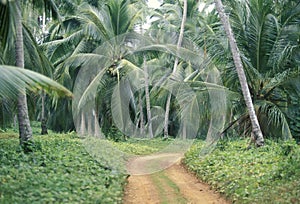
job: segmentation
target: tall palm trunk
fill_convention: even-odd
[[[184,29],[187,16],[187,0],[184,0],[184,6],[183,10],[182,19],[180,30],[180,32],[177,44],[177,50],[180,48],[183,40]],[[165,138],[168,137],[168,128],[169,116],[171,100],[172,93],[170,92],[167,99],[166,106],[164,122],[164,136]],[[178,57],[176,57],[174,64],[172,74],[176,73],[177,68],[178,64]]]
[[[148,70],[146,62],[146,58],[144,56],[144,67],[145,83],[145,91],[146,103],[147,117],[148,121],[148,125],[149,137],[151,138],[155,137],[153,136],[152,123],[152,119],[151,112],[150,101],[149,84],[149,79]]]
[[[79,132],[80,136],[85,136],[86,132],[85,120],[85,116],[84,111],[81,111],[81,116],[80,127]]]
[[[99,125],[98,118],[98,110],[96,106],[96,109],[93,109],[94,123],[94,136],[98,138],[99,138],[101,137]]]
[[[20,92],[18,96],[18,115],[19,131],[20,143],[24,150],[26,151],[28,150],[28,146],[30,143],[32,139],[32,130],[30,124],[28,113],[27,100],[25,88],[24,88],[23,92]],[[21,67],[19,68],[24,68],[24,52],[23,43],[22,22],[22,17],[21,13],[20,0],[15,0],[16,8],[15,22],[16,32],[15,52],[16,56],[16,66]]]
[[[252,126],[252,132],[254,136],[255,142],[257,146],[261,146],[264,145],[264,139],[255,111],[252,101],[250,93],[242,63],[239,51],[236,43],[235,38],[233,33],[228,19],[224,11],[224,7],[221,0],[215,0],[215,4],[218,12],[226,33],[229,40],[231,50],[233,57],[234,62],[237,72],[241,86],[242,91],[246,105],[248,109],[251,122]]]
[[[139,126],[140,128],[139,127],[140,131],[140,134],[139,132],[140,137],[143,137],[144,131],[144,118],[143,107],[142,94],[140,90],[139,95],[139,99],[138,97],[139,103],[138,105],[140,114],[139,115],[139,119],[137,119],[137,124],[135,125],[137,125],[136,129],[138,129]]]
[[[93,136],[94,135],[93,132],[93,126],[92,128],[93,124],[93,120],[92,122],[93,119],[92,114],[93,116],[92,110],[88,110],[87,112],[88,116],[87,125],[87,132],[89,136]]]
[[[140,135],[142,136],[144,133],[144,118],[143,107],[142,94],[140,91],[139,96],[139,101],[140,117]]]

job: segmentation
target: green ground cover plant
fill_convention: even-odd
[[[126,181],[126,175],[120,173],[114,170],[109,169],[89,155],[76,134],[56,134],[52,133],[45,136],[34,136],[34,151],[25,155],[20,148],[17,134],[12,131],[0,134],[0,203],[121,203],[123,192],[123,188]]]
[[[173,141],[171,140],[173,139],[165,140],[161,139],[163,138],[146,139],[132,138],[127,139],[129,140],[116,142],[111,141],[112,144],[120,150],[125,152],[129,154],[140,155],[145,155],[150,154],[161,151],[164,148]]]
[[[223,140],[218,143],[216,149],[211,153],[204,157],[199,157],[199,153],[203,146],[203,142],[198,141],[193,146],[185,155],[184,162],[189,169],[194,172],[200,179],[209,184],[215,189],[224,194],[235,203],[296,203],[300,203],[300,146],[294,141],[280,141],[278,142],[267,140],[265,147],[247,149],[247,141],[243,139],[236,139],[232,140]]]

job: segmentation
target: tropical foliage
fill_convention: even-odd
[[[280,1],[275,4],[271,1],[264,2],[253,0],[237,2],[235,1],[225,1],[226,12],[230,18],[230,23],[233,29],[242,59],[250,90],[251,95],[262,130],[265,136],[270,137],[276,137],[291,138],[290,122],[292,122],[288,110],[296,108],[291,104],[291,98],[299,98],[299,84],[296,82],[299,77],[299,58],[298,54],[299,46],[299,26],[299,3],[294,1]],[[233,62],[231,60],[227,42],[222,33],[222,29],[214,11],[206,15],[205,26],[200,27],[200,32],[204,37],[194,36],[200,45],[204,46],[207,53],[219,66],[222,71],[223,84],[235,93],[230,93],[231,103],[231,119],[228,120],[228,127],[235,127],[239,134],[250,134],[251,128],[248,113],[243,102],[241,92]],[[297,137],[298,133],[293,135]],[[283,8],[291,8],[286,10]]]
[[[213,91],[219,90],[219,97],[226,92],[225,125],[222,121],[214,134],[231,135],[229,134],[248,135],[251,131],[249,115],[242,97],[241,90],[227,40],[217,12],[211,4],[188,0],[183,44],[179,52],[176,47],[183,15],[183,1],[165,1],[158,9],[148,9],[146,1],[110,0],[100,2],[86,1],[52,1],[38,3],[22,4],[24,41],[25,67],[50,77],[63,85],[70,90],[81,88],[74,101],[83,105],[92,98],[92,106],[85,110],[86,114],[77,113],[77,121],[73,121],[71,100],[46,97],[42,93],[28,94],[29,117],[34,120],[41,119],[43,114],[47,118],[48,126],[57,131],[79,130],[80,125],[90,133],[99,136],[101,131],[108,137],[124,138],[122,133],[118,132],[120,124],[115,124],[112,112],[123,118],[124,113],[120,112],[121,100],[111,101],[115,89],[124,79],[131,75],[132,80],[125,90],[126,96],[131,98],[129,112],[136,133],[145,134],[151,122],[155,133],[160,116],[155,113],[148,118],[146,103],[146,92],[144,88],[137,90],[133,83],[144,83],[144,64],[148,66],[150,105],[165,107],[168,100],[168,91],[182,83],[192,88],[194,95],[187,100],[171,96],[168,126],[169,135],[174,135],[185,130],[180,127],[180,121],[191,120],[199,123],[202,128],[196,130],[198,136],[207,134],[210,121],[215,112],[211,111],[209,97]],[[255,110],[264,135],[268,137],[295,138],[299,137],[299,11],[299,3],[295,1],[262,1],[255,0],[241,1],[227,0],[223,2],[237,42]],[[5,0],[6,4],[1,3],[0,12],[3,17],[0,21],[1,34],[0,59],[1,64],[13,64],[15,54],[11,48],[14,42],[13,37],[14,30],[10,22],[13,4]],[[12,124],[17,109],[14,103],[8,104],[5,97],[1,99],[2,113],[1,125],[6,126]],[[83,83],[75,79],[85,71],[90,73],[90,77]],[[143,27],[150,16],[153,20],[148,30]],[[176,60],[178,60],[178,70],[171,75]],[[193,120],[197,113],[201,114],[198,120]],[[99,124],[101,130],[95,128],[93,124]],[[220,75],[220,80],[211,79],[211,73],[216,79]],[[195,104],[191,109],[187,108],[191,103]],[[60,118],[69,118],[61,121]],[[32,102],[38,100],[38,104]]]
[[[42,136],[35,136],[34,139],[35,144],[34,149],[34,153],[28,154],[24,154],[20,149],[18,145],[18,137],[16,133],[0,133],[0,159],[1,163],[0,174],[0,192],[1,196],[0,203],[30,203],[34,202],[39,203],[57,202],[62,203],[121,203],[123,192],[123,186],[126,180],[126,175],[107,168],[100,162],[95,160],[88,153],[78,137],[72,133],[62,135],[58,135],[53,133],[46,137]],[[33,126],[34,133],[38,127]]]
[[[246,69],[250,90],[259,119],[265,135],[272,136],[277,136],[281,135],[285,138],[291,138],[291,133],[288,123],[286,110],[290,104],[290,97],[295,91],[299,97],[298,83],[290,83],[299,77],[299,62],[296,56],[299,49],[299,37],[291,36],[291,33],[295,33],[299,32],[299,12],[300,7],[299,3],[293,2],[281,2],[274,5],[271,1],[263,3],[256,1],[251,1],[240,4],[234,4],[234,2],[228,2],[231,9],[230,14],[233,27],[238,38],[239,47],[243,54],[243,63]],[[243,113],[238,121],[239,121],[247,127],[246,122],[243,118]],[[278,12],[278,10],[282,11],[287,7],[291,8],[286,13]],[[227,84],[233,84],[233,78],[228,78]],[[228,68],[226,72],[231,75],[232,69]],[[244,25],[242,31],[239,25]],[[251,16],[247,20],[245,16]]]
[[[155,152],[169,144],[173,137],[192,138],[199,137],[213,143],[219,139],[236,137],[240,139],[219,142],[216,149],[210,156],[199,159],[199,153],[204,144],[196,144],[186,155],[185,162],[197,175],[234,201],[242,203],[264,202],[299,203],[299,147],[293,139],[300,141],[300,0],[223,0],[225,16],[220,14],[212,1],[182,0],[164,0],[159,8],[153,9],[148,7],[148,0],[105,0],[101,1],[83,0],[52,0],[34,1],[0,0],[0,132],[7,132],[0,135],[0,202],[7,203],[34,202],[91,203],[121,203],[122,189],[126,176],[103,161],[92,158],[80,142],[86,135],[113,140],[108,142],[126,152],[142,155]],[[265,147],[245,150],[246,140],[239,138],[249,136],[254,130],[250,118],[256,115],[266,143]],[[21,142],[28,139],[34,141],[26,155],[17,144],[17,135],[6,130],[12,128],[17,129],[18,124],[24,127],[19,129]],[[36,136],[41,132],[34,126],[32,137],[29,119],[33,121],[41,121],[43,133],[48,133],[46,126],[50,128],[49,137]],[[227,22],[232,31],[231,42],[227,37],[224,26]],[[242,80],[238,78],[237,67],[243,68],[246,78]],[[250,97],[245,102],[243,93],[245,85],[249,87]],[[236,46],[235,53],[240,56],[241,64],[232,60],[237,56],[230,50]],[[220,17],[228,17],[229,22],[221,21]],[[59,136],[50,130],[66,133]],[[249,104],[255,108],[249,114]],[[109,160],[118,161],[115,154]],[[164,127],[166,137],[162,140]],[[71,131],[77,131],[80,137]]]
[[[255,148],[248,150],[244,139],[238,139],[236,138],[222,141],[218,144],[214,152],[206,157],[199,159],[199,152],[204,147],[204,142],[198,142],[186,153],[184,161],[188,168],[197,174],[200,179],[210,184],[212,187],[225,194],[227,198],[235,203],[299,203],[299,175],[300,173],[299,168],[300,148],[295,141],[285,141],[275,142],[267,139],[265,147]]]

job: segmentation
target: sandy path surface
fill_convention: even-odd
[[[162,154],[162,160],[160,159],[157,166],[167,167],[164,170],[150,174],[141,174],[145,169],[144,167],[146,163],[153,162],[153,158],[158,158],[158,154],[153,157],[149,156],[137,158],[129,161],[128,166],[129,171],[137,173],[141,175],[134,174],[129,177],[125,192],[123,203],[126,204],[158,204],[162,203],[167,204],[186,204],[184,203],[193,204],[229,204],[230,202],[221,197],[219,194],[210,189],[208,185],[201,182],[192,174],[183,167],[177,157],[182,155],[170,155]],[[165,158],[172,158],[170,162]],[[136,170],[138,169],[143,169],[140,171]],[[166,162],[166,164],[162,163]]]

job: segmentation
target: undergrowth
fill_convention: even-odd
[[[18,138],[15,133],[0,133],[0,203],[121,203],[123,193],[123,189],[126,179],[126,175],[110,169],[89,155],[76,134],[52,134],[45,136],[34,136],[34,151],[26,155],[20,150]]]
[[[145,155],[155,153],[160,151],[166,147],[173,140],[164,140],[160,138],[148,139],[142,139],[130,138],[126,141],[122,141],[116,142],[111,141],[112,144],[120,150],[130,154],[139,155]]]
[[[268,140],[265,146],[260,148],[253,148],[249,150],[246,149],[246,140],[225,140],[218,143],[215,150],[211,153],[204,157],[199,157],[199,153],[203,147],[203,142],[196,143],[185,155],[184,162],[190,170],[196,173],[199,178],[209,184],[218,191],[224,194],[235,203],[259,203],[263,204],[268,203],[300,203],[300,148],[295,141],[276,142]]]

